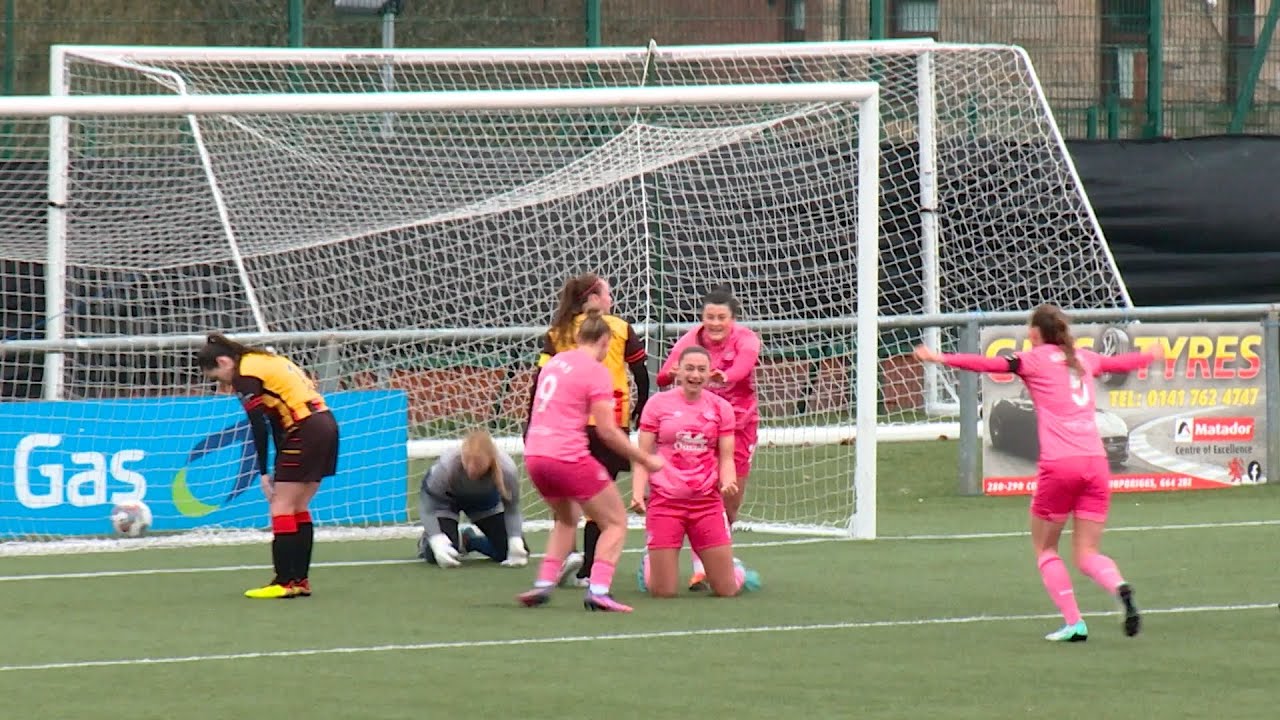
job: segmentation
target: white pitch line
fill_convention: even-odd
[[[226,565],[207,567],[155,568],[127,570],[5,575],[0,575],[0,582],[38,581],[43,580],[107,578],[153,575],[167,575],[270,570],[271,565]],[[359,567],[387,565],[422,565],[425,561],[415,558],[404,559],[338,561],[313,563],[313,567],[324,568]],[[793,539],[734,544],[739,548],[754,548],[788,546],[830,542],[839,538],[798,538]],[[643,548],[628,548],[622,552],[630,554],[643,552]],[[542,558],[542,553],[531,554],[531,559]]]
[[[127,570],[5,575],[0,575],[0,583],[68,579],[89,579],[157,575],[175,575],[220,572],[258,571],[271,569],[270,565],[228,565],[204,567],[156,568]],[[1108,528],[1108,533],[1172,531],[1206,529],[1265,527],[1280,525],[1280,520],[1261,520],[1167,525],[1137,526],[1123,526]],[[895,535],[879,536],[880,541],[937,541],[993,539],[1027,537],[1028,531],[945,534]],[[856,542],[845,538],[819,537],[748,543],[735,543],[736,548],[761,548],[837,542]],[[416,559],[403,559],[340,561],[315,563],[313,567],[324,568],[362,567],[386,565],[420,565],[424,561]],[[643,552],[643,548],[627,548],[623,553],[634,554]],[[532,554],[531,559],[541,558],[541,554]]]
[[[984,623],[1060,619],[1058,614],[1027,614],[996,616],[974,616],[904,620],[858,621],[789,625],[753,626],[723,628],[530,638],[338,647],[148,658],[132,658],[7,665],[0,666],[0,673],[131,666],[187,664],[205,662],[398,652],[417,652],[443,650],[643,640],[778,633],[958,625]],[[1143,611],[1147,615],[1234,612],[1275,609],[1272,603],[1187,606]]]
[[[1108,527],[1105,532],[1110,533],[1172,531],[1206,529],[1265,527],[1280,525],[1280,520],[1259,520],[1255,521],[1234,521],[1142,526],[1124,526]],[[1030,536],[1028,531],[997,532],[950,534],[930,534],[887,536],[879,536],[877,540],[908,541],[958,540],[1006,538]]]

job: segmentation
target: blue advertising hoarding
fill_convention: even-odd
[[[161,532],[201,527],[266,528],[268,508],[259,486],[255,451],[247,419],[237,399],[226,397],[201,397],[17,403],[0,405],[0,537],[39,535],[101,535],[110,532],[109,513],[114,503],[131,500],[146,501],[154,516],[153,530]],[[342,433],[337,475],[325,480],[311,506],[317,524],[404,522],[407,518],[406,489],[407,395],[399,390],[330,392],[326,397]]]

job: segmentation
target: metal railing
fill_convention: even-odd
[[[1206,305],[1075,310],[1070,313],[1073,323],[1105,323],[1255,321],[1261,324],[1263,335],[1262,362],[1265,385],[1267,478],[1280,478],[1280,361],[1280,304],[1243,304],[1239,305]],[[534,340],[546,331],[544,326],[496,328],[405,329],[396,331],[324,331],[312,332],[239,334],[236,339],[253,344],[318,345],[333,355],[340,344],[361,342],[446,343],[482,338],[496,340]],[[186,335],[82,338],[58,341],[20,340],[0,342],[0,358],[28,353],[114,352],[148,350],[193,350],[205,342],[205,334]],[[1025,311],[981,312],[879,317],[879,332],[941,328],[958,332],[957,351],[975,353],[980,351],[979,338],[982,327],[1024,325],[1029,317]],[[958,493],[968,495],[981,493],[980,381],[975,373],[958,374],[959,415],[956,430],[959,438]],[[798,330],[851,332],[857,328],[857,318],[849,316],[824,319],[752,322],[750,326],[758,332]],[[670,334],[686,331],[693,324],[675,323],[661,325],[635,324],[638,334],[650,336],[660,331]],[[337,367],[336,359],[321,352],[320,365]]]

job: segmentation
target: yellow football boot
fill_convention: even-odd
[[[244,594],[246,598],[255,599],[286,599],[294,597],[297,593],[296,589],[291,585],[287,584],[271,584],[265,586],[248,590]]]

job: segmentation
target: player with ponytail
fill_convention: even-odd
[[[551,326],[544,337],[538,367],[544,367],[555,354],[577,348],[577,332],[589,312],[597,313],[610,330],[610,340],[602,363],[609,373],[613,389],[615,423],[626,434],[638,419],[650,393],[650,379],[646,363],[647,357],[646,348],[629,322],[612,314],[613,300],[609,281],[592,271],[568,277],[563,283]],[[601,530],[597,522],[588,515],[583,532],[583,553],[571,552],[564,565],[561,583],[586,587]],[[594,419],[590,419],[587,432],[590,453],[605,469],[614,481],[631,466],[626,458],[613,451],[599,436]],[[636,393],[632,398],[628,373],[634,381]],[[533,401],[534,387],[530,398],[531,408]]]
[[[336,421],[310,377],[289,359],[261,348],[247,346],[216,333],[208,336],[206,344],[197,352],[196,363],[206,377],[238,395],[253,428],[262,488],[268,500],[273,535],[272,554],[275,575],[269,584],[246,591],[246,597],[257,599],[280,599],[312,595],[309,579],[314,533],[309,505],[323,479],[337,473],[339,431]],[[276,454],[274,471],[268,471],[268,436],[275,438]]]
[[[1028,333],[1032,349],[1006,357],[989,357],[973,354],[944,354],[920,345],[914,353],[919,360],[975,372],[1014,373],[1023,380],[1035,408],[1039,446],[1037,485],[1030,506],[1031,537],[1038,569],[1048,594],[1063,615],[1064,627],[1045,636],[1046,641],[1078,642],[1087,640],[1088,630],[1077,604],[1068,570],[1057,549],[1068,516],[1074,516],[1073,553],[1077,568],[1119,600],[1124,609],[1123,631],[1129,636],[1137,635],[1142,624],[1131,584],[1124,580],[1114,561],[1098,551],[1109,510],[1110,471],[1096,422],[1094,378],[1103,373],[1122,373],[1146,367],[1164,354],[1158,344],[1148,350],[1109,357],[1076,347],[1066,315],[1057,306],[1039,305],[1030,316]]]
[[[661,457],[638,450],[615,421],[614,387],[609,372],[601,362],[607,355],[612,337],[611,327],[597,311],[589,311],[577,327],[575,348],[558,353],[543,366],[536,381],[534,399],[525,440],[524,459],[530,480],[548,505],[555,520],[533,588],[518,596],[518,602],[531,608],[546,603],[562,574],[563,562],[571,552],[581,511],[588,512],[600,527],[599,541],[583,602],[586,609],[610,612],[631,612],[631,608],[614,600],[609,591],[627,532],[626,509],[617,488],[604,467],[591,455],[587,437],[588,419],[594,419],[597,437],[614,453],[655,473],[664,466]]]

